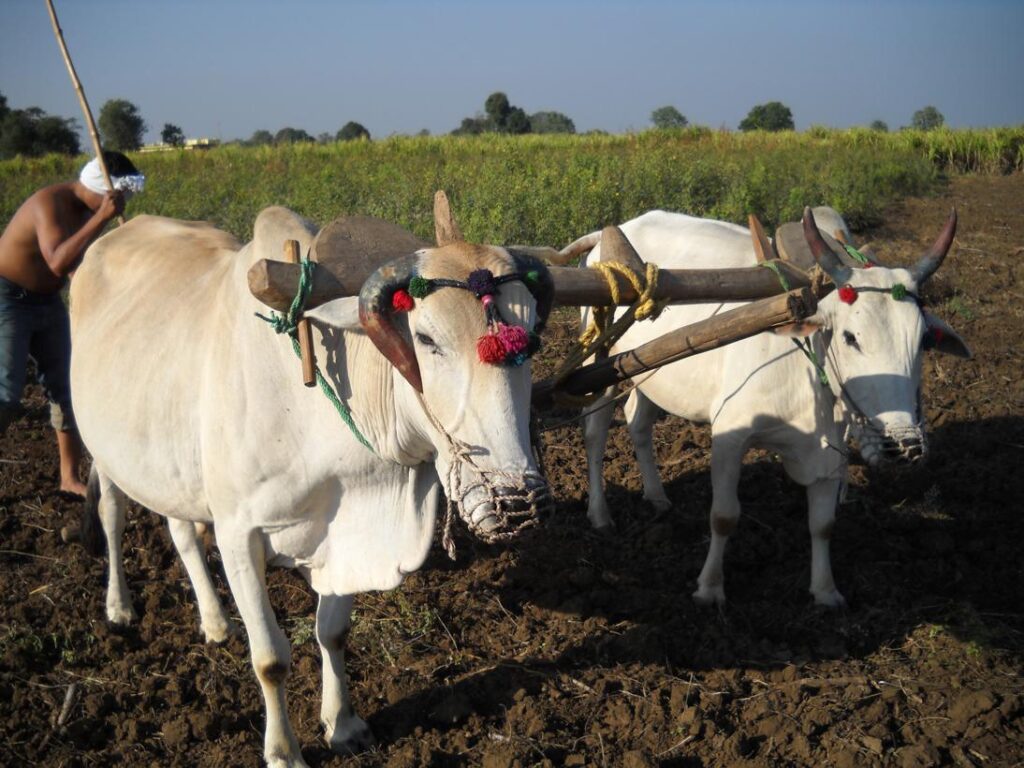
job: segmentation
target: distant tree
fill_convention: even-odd
[[[251,146],[258,146],[272,144],[274,141],[274,136],[268,131],[264,129],[257,129],[245,143]]]
[[[490,127],[488,119],[479,115],[476,117],[470,117],[464,118],[461,122],[460,127],[452,131],[452,135],[478,135],[488,131]]]
[[[279,130],[274,136],[273,140],[275,144],[287,144],[294,143],[315,142],[314,138],[304,130],[291,127],[286,127]]]
[[[530,121],[524,110],[518,107],[512,107],[507,115],[504,127],[503,132],[511,134],[523,134],[530,133],[532,129]]]
[[[421,137],[428,137],[432,134],[431,133],[429,129],[424,128],[417,132],[416,136]]]
[[[876,119],[871,122],[870,127],[869,125],[870,130],[881,132],[888,132],[889,128],[886,122],[880,119]]]
[[[930,105],[914,112],[912,119],[911,127],[918,130],[929,131],[941,127],[945,123],[944,116],[933,106]]]
[[[502,92],[494,92],[485,100],[485,112],[495,130],[499,131],[503,130],[511,110],[511,106],[506,94]]]
[[[7,100],[5,95],[0,91],[0,120],[2,120],[7,114],[10,111],[7,105]]]
[[[102,106],[98,121],[98,126],[105,148],[121,151],[133,151],[141,147],[143,135],[146,129],[146,124],[140,114],[136,105],[124,99],[113,99],[108,101]]]
[[[682,128],[688,125],[688,121],[686,117],[680,113],[676,107],[670,105],[666,105],[653,110],[650,117],[652,124],[658,129],[667,129]]]
[[[547,133],[563,133],[576,134],[575,126],[573,121],[563,113],[555,111],[540,111],[529,116],[529,121],[531,128],[531,132],[540,134]]]
[[[12,110],[7,107],[5,98],[0,106],[0,159],[8,159],[18,155],[27,156],[39,156],[49,153],[59,153],[72,155],[80,153],[79,139],[75,120],[48,115],[36,106],[21,110]]]
[[[357,122],[353,121],[349,121],[338,131],[335,137],[337,141],[348,141],[360,139],[370,140],[371,137],[369,132],[364,126]]]
[[[795,127],[791,110],[781,102],[774,101],[763,104],[757,105],[751,109],[748,114],[738,126],[741,131],[761,130],[772,131],[791,130]]]
[[[179,126],[169,123],[165,123],[161,132],[161,141],[166,144],[177,147],[184,146],[185,140],[185,136],[182,130]]]

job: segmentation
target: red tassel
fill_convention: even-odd
[[[493,364],[501,363],[505,357],[505,353],[504,346],[497,335],[488,333],[482,336],[478,339],[477,346],[478,356],[481,362]]]
[[[413,299],[409,293],[403,289],[397,289],[392,296],[392,309],[397,312],[407,312],[414,308],[415,304]]]
[[[858,296],[856,289],[849,285],[845,285],[839,288],[838,293],[839,299],[843,302],[852,305],[857,300]]]

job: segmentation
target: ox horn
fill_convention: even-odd
[[[805,207],[802,222],[804,236],[814,256],[816,262],[829,276],[837,287],[848,283],[852,273],[850,269],[844,265],[826,242],[819,231],[810,207]]]
[[[916,265],[909,270],[918,286],[920,286],[934,274],[943,262],[951,246],[956,232],[957,222],[957,215],[955,207],[953,207],[943,229],[938,238]]]
[[[528,248],[510,247],[506,249],[515,263],[517,272],[524,277],[528,272],[535,271],[537,275],[537,280],[533,284],[526,282],[536,301],[537,320],[533,331],[538,334],[542,334],[554,302],[555,294],[553,281],[546,264]]]
[[[407,287],[418,263],[418,256],[415,254],[395,259],[379,267],[364,283],[359,294],[359,316],[360,324],[379,351],[389,360],[418,392],[422,392],[423,388],[418,362],[411,344],[394,326],[390,302],[395,289]]]
[[[464,239],[451,211],[450,203],[446,194],[443,190],[439,190],[435,193],[434,202],[435,236],[438,248],[456,242],[460,242]]]

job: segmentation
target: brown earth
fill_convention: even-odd
[[[962,221],[953,255],[930,286],[930,302],[974,347],[974,361],[929,356],[925,391],[934,454],[926,469],[906,475],[869,473],[858,465],[833,538],[835,572],[850,607],[840,614],[817,610],[808,595],[809,547],[803,495],[769,455],[751,455],[740,490],[745,512],[726,561],[730,602],[724,613],[699,609],[690,598],[708,544],[708,431],[668,418],[656,427],[657,452],[675,510],[656,517],[639,498],[639,477],[624,430],[615,428],[605,470],[619,535],[594,536],[585,521],[585,460],[577,427],[549,431],[544,452],[558,504],[543,529],[509,547],[486,547],[461,536],[455,564],[436,546],[424,567],[395,592],[360,596],[349,655],[353,701],[379,738],[379,748],[354,758],[332,756],[319,739],[319,655],[312,637],[313,596],[295,573],[274,570],[268,579],[280,619],[295,644],[288,708],[311,766],[655,766],[767,765],[1002,766],[1024,763],[1021,665],[1024,640],[1020,547],[1024,537],[1024,393],[1019,346],[1024,330],[1024,176],[955,178],[938,198],[905,201],[888,212],[883,226],[860,236],[885,245],[881,256],[896,263],[914,258],[936,235],[952,202]],[[202,644],[190,590],[161,520],[134,509],[126,533],[128,574],[141,623],[116,633],[103,623],[104,564],[59,537],[61,525],[76,524],[79,504],[55,494],[56,462],[45,406],[33,390],[26,413],[0,444],[0,765],[258,766],[262,747],[263,707],[241,637],[217,648]],[[571,312],[557,317],[547,349],[563,349],[571,334]],[[62,726],[54,724],[71,683],[78,690]]]

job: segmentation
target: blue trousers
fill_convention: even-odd
[[[51,424],[58,430],[67,431],[75,428],[71,399],[69,377],[71,345],[68,313],[59,294],[39,294],[28,291],[0,276],[0,434],[5,433],[7,426],[19,415],[21,398],[27,377],[29,359],[35,363],[38,380],[51,404]]]

